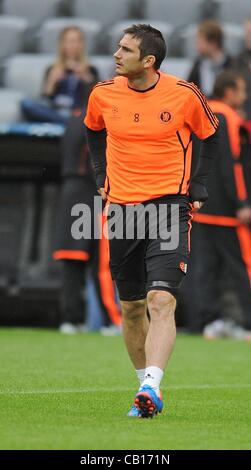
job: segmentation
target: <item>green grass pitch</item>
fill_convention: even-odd
[[[174,353],[163,381],[163,389],[165,407],[163,414],[151,420],[128,418],[126,414],[137,389],[135,375],[126,353],[121,337],[106,338],[94,333],[71,336],[64,336],[55,331],[24,329],[0,329],[0,449],[77,449],[81,450],[108,449],[147,449],[251,449],[251,344],[232,340],[221,340],[206,343],[201,337],[179,335]]]

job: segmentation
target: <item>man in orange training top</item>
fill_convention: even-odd
[[[190,202],[198,209],[207,198],[205,183],[217,145],[218,138],[217,134],[218,122],[202,94],[197,87],[178,78],[158,71],[166,53],[166,46],[161,32],[148,25],[134,25],[125,30],[115,56],[117,77],[108,81],[97,84],[90,94],[85,124],[99,192],[109,203],[108,225],[110,242],[110,268],[118,288],[123,314],[123,332],[126,345],[140,383],[140,387],[128,416],[151,417],[162,411],[163,403],[159,388],[163,373],[172,351],[176,334],[175,320],[176,296],[186,270],[189,253]],[[133,210],[142,207],[149,215],[145,228],[145,236],[126,236],[135,217]],[[192,148],[191,137],[192,131],[204,141],[195,177],[190,183],[191,152]],[[171,243],[166,250],[164,231],[178,227],[178,243]],[[153,228],[152,217],[157,212],[159,225],[156,236],[150,236]],[[123,236],[114,236],[114,227],[123,229]],[[120,209],[120,216],[114,221],[113,214]],[[128,217],[127,209],[133,213],[133,217]],[[150,316],[150,324],[146,313],[147,308]],[[166,217],[162,217],[164,206]],[[171,224],[172,216],[176,221]]]

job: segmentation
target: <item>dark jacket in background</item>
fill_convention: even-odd
[[[201,79],[201,75],[200,70],[202,65],[203,59],[202,57],[198,57],[195,61],[187,79],[188,82],[192,82],[198,86],[203,93],[204,93],[202,80]],[[225,70],[231,69],[233,68],[235,63],[234,59],[230,56],[226,54],[224,62],[218,67],[218,73],[219,73]]]

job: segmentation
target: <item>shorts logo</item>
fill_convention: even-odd
[[[182,272],[184,272],[186,275],[187,269],[187,264],[184,262],[180,262],[180,265],[179,266]]]
[[[170,112],[168,110],[164,110],[160,112],[159,117],[162,123],[166,124],[170,122],[172,120],[172,116]]]

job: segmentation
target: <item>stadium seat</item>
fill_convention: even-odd
[[[219,10],[219,16],[222,21],[238,23],[240,24],[243,23],[246,18],[251,16],[251,1],[249,0],[219,0],[220,5]]]
[[[0,88],[0,123],[6,123],[16,121],[21,121],[20,103],[20,99],[24,98],[24,94],[18,91],[4,88]]]
[[[85,18],[96,19],[94,20],[99,21],[104,25],[108,25],[121,20],[129,16],[130,6],[130,0],[105,0],[104,2],[100,2],[100,0],[73,0],[72,11],[73,9],[73,15],[79,18],[83,17]]]
[[[156,20],[165,21],[171,24],[175,27],[180,27],[185,26],[193,22],[199,21],[201,16],[201,8],[203,0],[186,0],[188,1],[180,0],[145,0],[145,17],[152,20]]]
[[[161,66],[160,70],[164,72],[169,74],[174,75],[183,79],[186,79],[192,65],[192,61],[190,59],[186,58],[169,58],[164,60]]]
[[[99,35],[101,31],[102,27],[101,23],[94,20],[87,19],[69,18],[57,18],[53,19],[50,19],[44,22],[40,29],[38,33],[39,39],[39,45],[38,45],[40,52],[45,53],[51,53],[56,54],[57,50],[58,37],[61,31],[66,27],[72,26],[76,26],[80,28],[85,33],[87,44],[87,50],[88,54],[92,54],[96,52],[97,48],[97,43]]]
[[[94,55],[89,58],[90,64],[96,67],[98,71],[100,81],[107,80],[113,77],[115,73],[114,61],[112,57],[109,55]]]
[[[19,52],[23,50],[22,49],[24,44],[24,35],[28,28],[28,20],[14,16],[2,15],[0,17],[0,59]]]
[[[4,84],[6,87],[23,92],[28,96],[37,97],[41,94],[42,84],[44,75],[47,68],[54,62],[55,58],[53,55],[41,54],[17,54],[5,61]]]
[[[28,0],[3,0],[2,10],[4,14],[9,15],[15,15],[21,17],[27,18],[27,19],[32,27],[36,27],[40,25],[45,19],[56,15],[57,13],[60,2],[60,0],[44,0],[40,1]]]
[[[169,24],[161,21],[136,19],[131,19],[129,20],[121,21],[117,23],[112,27],[107,32],[109,44],[108,47],[109,52],[112,54],[117,50],[117,45],[123,34],[123,30],[129,27],[133,24],[136,24],[144,22],[145,23],[150,23],[154,27],[161,31],[168,45],[169,39],[173,31],[173,27]]]
[[[226,23],[222,23],[222,27],[224,32],[224,36],[225,38],[224,43],[226,50],[229,54],[234,55],[238,54],[243,46],[244,34],[243,28],[237,24]],[[183,52],[184,56],[188,57],[193,58],[197,55],[195,44],[196,39],[197,25],[191,25],[182,32],[180,36],[183,44]]]

